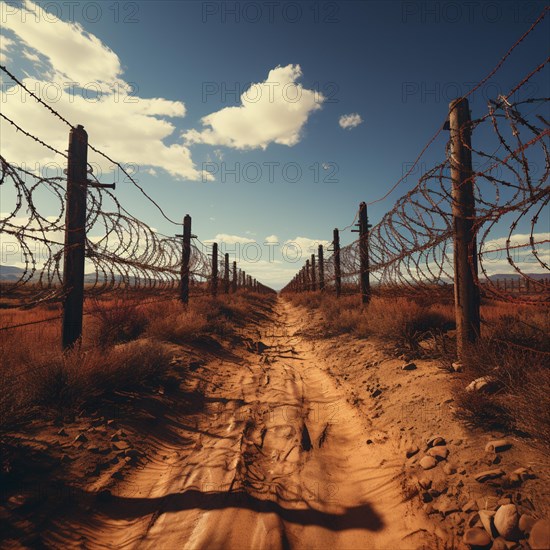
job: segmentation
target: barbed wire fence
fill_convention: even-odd
[[[13,280],[1,282],[2,297],[18,296],[18,305],[28,308],[41,304],[56,302],[62,305],[64,314],[0,327],[2,331],[63,319],[64,348],[72,346],[81,336],[83,315],[93,312],[90,308],[84,309],[84,297],[97,297],[104,294],[139,290],[141,296],[148,293],[148,303],[178,298],[186,304],[190,295],[207,294],[218,295],[218,277],[224,281],[220,292],[227,293],[243,289],[259,292],[273,292],[270,288],[244,273],[234,261],[232,266],[217,256],[217,244],[207,245],[191,234],[191,218],[179,224],[170,218],[121,164],[88,143],[87,134],[82,126],[74,126],[54,109],[31,91],[3,65],[0,70],[53,115],[66,124],[70,130],[68,153],[55,148],[24,128],[4,113],[0,113],[2,119],[24,135],[62,158],[67,167],[65,175],[52,177],[16,165],[0,154],[0,185],[12,188],[15,196],[11,210],[0,215],[0,230],[3,257],[18,255],[21,268]],[[115,194],[115,184],[100,183],[87,159],[88,148],[115,165],[167,221],[183,230],[183,234],[168,236],[160,233],[125,209]],[[48,193],[53,215],[43,215],[38,206],[44,193]],[[212,247],[216,254],[208,254]],[[230,278],[231,286],[225,283]]]
[[[340,293],[361,293],[363,303],[368,303],[372,292],[409,296],[428,295],[434,298],[438,295],[455,296],[458,351],[479,334],[480,296],[518,304],[548,305],[550,301],[550,234],[548,230],[550,191],[548,183],[550,164],[548,139],[550,128],[546,115],[550,97],[513,100],[520,90],[538,73],[548,67],[550,57],[539,64],[505,95],[489,101],[486,113],[472,121],[467,97],[500,68],[513,49],[540,23],[547,12],[547,7],[539,18],[508,52],[493,71],[465,96],[450,103],[448,117],[409,170],[381,199],[361,204],[351,224],[342,230],[335,229],[329,257],[324,257],[323,247],[319,246],[316,265],[314,254],[281,292],[300,292],[320,289]],[[367,207],[388,197],[413,171],[423,154],[443,130],[451,130],[445,160],[425,172],[411,190],[397,200],[393,208],[373,227],[368,224]],[[501,280],[490,274],[496,266],[510,267],[513,276]],[[359,232],[359,238],[340,248],[341,233],[350,230]],[[479,136],[484,149],[472,146],[470,135]]]

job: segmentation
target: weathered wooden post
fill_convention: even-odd
[[[182,260],[180,280],[180,301],[185,304],[187,304],[189,300],[189,267],[191,248],[191,219],[190,215],[185,215],[183,222],[183,231],[182,253]]]
[[[217,297],[218,283],[218,244],[213,242],[212,259],[212,270],[211,289],[211,293],[213,297]]]
[[[229,254],[225,252],[224,259],[224,293],[227,294],[229,293],[230,284],[229,269]]]
[[[319,281],[319,288],[322,292],[323,291],[325,286],[324,275],[324,262],[323,249],[323,245],[319,245],[318,248],[318,259]]]
[[[233,261],[232,281],[232,293],[236,293],[237,289],[237,279],[238,275],[237,270],[237,262]]]
[[[246,286],[246,272],[243,270],[241,270],[241,288],[245,288]]]
[[[339,232],[337,228],[335,228],[333,234],[333,253],[334,257],[335,279],[335,283],[336,295],[338,298],[341,294],[341,276],[340,253],[340,247]]]
[[[365,304],[369,303],[371,295],[370,284],[369,259],[368,242],[368,232],[369,226],[367,212],[367,206],[365,202],[361,202],[359,209],[359,233],[360,239],[359,243],[360,257],[360,265],[361,275],[360,273],[362,303]]]
[[[305,290],[309,291],[310,289],[311,291],[311,280],[310,263],[310,259],[306,260],[305,269],[306,286]]]
[[[79,125],[70,129],[68,155],[67,183],[63,276],[63,295],[62,346],[65,351],[70,348],[82,337],[82,324],[84,296],[85,246],[86,236],[87,166],[87,156],[88,136],[83,126]]]
[[[311,290],[314,291],[317,289],[316,286],[316,268],[315,264],[316,264],[315,260],[315,256],[313,253],[311,256]]]
[[[457,354],[460,359],[468,344],[475,342],[480,332],[480,300],[479,289],[476,284],[477,276],[477,246],[474,228],[475,208],[471,151],[471,123],[469,107],[467,99],[461,98],[450,103],[449,120],[451,151],[450,159],[452,186],[452,208],[454,231],[454,284],[455,314],[457,330]]]

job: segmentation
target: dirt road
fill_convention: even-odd
[[[379,452],[366,443],[374,428],[349,402],[329,372],[324,354],[317,353],[315,340],[303,337],[307,322],[292,305],[279,298],[273,318],[259,327],[254,338],[248,337],[250,353],[224,356],[196,370],[188,382],[191,393],[200,391],[204,398],[197,410],[183,417],[176,404],[151,435],[147,461],[124,477],[103,501],[58,522],[48,543],[55,546],[89,548],[239,548],[342,548],[387,549],[416,548],[428,539],[427,517],[405,500],[398,476],[403,462],[385,448]],[[428,547],[437,547],[431,538]]]

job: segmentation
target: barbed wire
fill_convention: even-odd
[[[489,153],[463,142],[470,150],[474,167],[479,166],[467,180],[473,183],[477,211],[472,219],[477,241],[476,262],[471,265],[475,280],[483,295],[516,303],[550,303],[550,279],[543,276],[550,273],[550,234],[546,223],[549,218],[550,189],[548,182],[550,171],[550,154],[547,139],[550,134],[549,124],[541,114],[550,102],[550,98],[531,98],[513,103],[509,101],[511,93],[489,102],[486,115],[471,122],[470,130],[483,136],[484,149],[494,152]],[[446,160],[425,172],[413,189],[397,200],[394,206],[368,233],[369,271],[376,285],[391,292],[412,295],[447,289],[453,284],[454,272],[452,257],[453,239],[453,204],[451,170],[453,161],[448,143],[446,150]],[[360,239],[340,249],[341,283],[344,290],[358,292],[361,271]],[[515,290],[501,287],[495,277],[509,265],[519,281]],[[334,255],[324,259],[325,283],[329,288],[335,284]],[[539,65],[521,80],[522,85],[543,68]],[[490,136],[497,140],[496,146],[492,146]],[[521,112],[526,106],[533,107],[527,112]]]

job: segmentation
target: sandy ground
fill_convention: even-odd
[[[173,369],[181,375],[176,387],[159,388],[154,397],[127,396],[136,412],[131,420],[116,419],[87,426],[88,441],[80,444],[80,454],[92,445],[101,458],[89,476],[62,492],[63,498],[51,501],[42,523],[25,521],[25,501],[12,497],[10,511],[15,514],[21,506],[17,530],[5,542],[5,547],[245,549],[311,548],[354,549],[464,548],[461,538],[465,528],[475,524],[478,509],[494,509],[502,499],[521,503],[541,518],[547,511],[548,464],[543,454],[512,438],[512,448],[496,458],[484,453],[485,442],[508,434],[478,434],[468,431],[454,419],[449,374],[428,361],[416,361],[416,370],[402,371],[403,361],[389,358],[376,343],[348,338],[320,338],[315,317],[279,298],[270,318],[244,331],[231,348],[210,349],[205,352],[174,346]],[[479,471],[499,467],[506,471],[525,466],[537,476],[520,489],[506,490],[498,482],[480,483],[472,477]],[[425,471],[418,464],[429,449],[425,442],[435,435],[443,436],[449,453],[435,468]],[[59,443],[59,448],[70,449],[83,426],[66,426],[70,443]],[[430,493],[421,488],[427,479],[431,485]],[[82,461],[75,450],[75,469]]]

